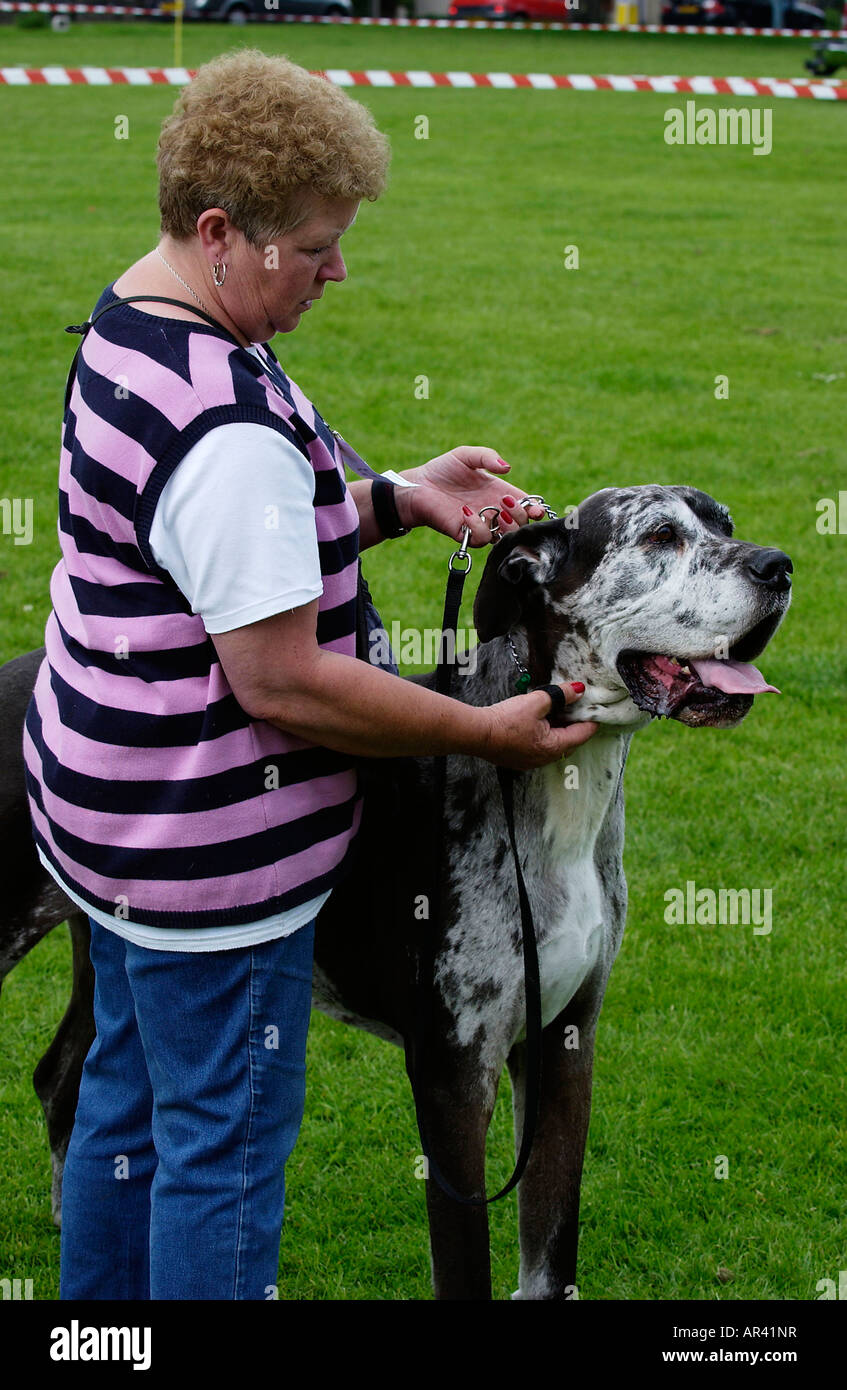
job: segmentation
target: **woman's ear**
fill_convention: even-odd
[[[204,251],[220,259],[227,249],[227,237],[233,230],[228,214],[222,209],[217,207],[204,210],[197,219],[197,234]]]
[[[526,525],[496,542],[489,556],[474,602],[474,621],[480,642],[484,643],[511,630],[522,618],[527,602],[558,572],[568,553],[569,537],[560,520]]]

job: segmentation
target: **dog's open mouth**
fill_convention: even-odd
[[[756,694],[766,692],[781,693],[773,686],[768,684],[755,665],[731,657],[727,660],[683,658],[625,650],[618,659],[618,669],[634,702],[640,709],[653,716],[677,719],[687,725],[725,727],[739,722],[750,709]]]

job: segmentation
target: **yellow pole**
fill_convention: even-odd
[[[184,0],[163,0],[159,7],[164,13],[174,12],[174,67],[182,67],[182,23],[184,7]]]

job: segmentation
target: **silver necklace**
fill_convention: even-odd
[[[531,684],[531,675],[518,656],[511,634],[506,633],[507,641],[513,660],[518,672],[515,682],[515,688],[518,693],[527,693]]]
[[[214,317],[208,307],[173,267],[169,264],[161,253],[157,246],[155,249],[159,258],[166,267],[210,316]]]

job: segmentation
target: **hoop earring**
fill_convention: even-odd
[[[227,269],[227,265],[220,262],[216,262],[213,268],[213,278],[215,285],[219,287],[223,286],[226,277]],[[220,279],[218,277],[219,270],[222,271]]]

